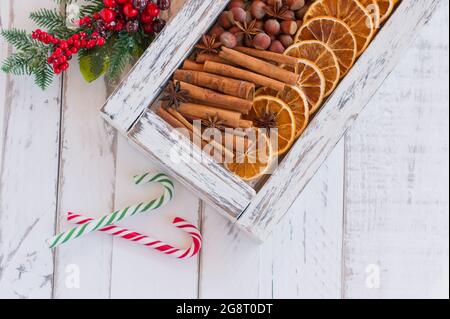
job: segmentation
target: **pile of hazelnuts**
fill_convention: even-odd
[[[225,11],[220,15],[217,22],[210,31],[210,35],[220,40],[223,45],[229,48],[233,48],[237,46],[242,46],[272,51],[278,53],[283,53],[287,47],[293,44],[295,35],[301,26],[303,17],[308,7],[312,0],[232,0]]]

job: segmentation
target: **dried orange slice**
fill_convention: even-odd
[[[380,10],[380,23],[382,23],[386,21],[387,19],[391,14],[395,6],[395,4],[399,1],[397,0],[377,0],[378,5]]]
[[[274,156],[283,154],[288,151],[295,139],[296,126],[295,121],[295,117],[289,106],[280,99],[269,95],[261,95],[254,98],[252,108],[248,116],[253,120],[255,126],[261,128],[266,129],[271,136],[277,138],[271,143],[277,142],[278,145],[272,145]]]
[[[309,8],[304,16],[304,20],[307,21],[319,16],[331,16],[339,19],[346,23],[352,31],[356,39],[358,55],[363,52],[370,42],[375,32],[375,27],[370,15],[364,6],[357,0],[320,0],[313,3]]]
[[[254,180],[267,173],[270,168],[273,161],[273,151],[269,139],[266,134],[259,134],[258,130],[254,130],[254,137],[247,139],[247,145],[242,146],[242,152],[239,147],[237,147],[234,154],[233,162],[225,162],[225,167],[240,178],[246,181]]]
[[[374,28],[377,29],[379,28],[381,23],[381,19],[380,8],[377,2],[377,0],[359,0],[362,5],[364,6],[371,17],[374,24]]]
[[[315,40],[308,41],[303,41],[295,44],[286,49],[284,54],[287,55],[299,58],[306,65],[308,65],[305,60],[310,61],[320,70],[325,80],[325,97],[332,93],[336,86],[340,78],[340,67],[336,56],[332,50],[323,42]],[[310,113],[314,111],[319,107],[310,103]],[[308,92],[304,89],[303,90],[309,100]],[[298,72],[302,70],[297,70]]]
[[[315,112],[321,105],[325,96],[326,84],[326,80],[322,72],[319,67],[309,60],[303,59],[298,58],[298,62],[294,67],[285,65],[282,65],[282,67],[291,71],[299,75],[299,80],[297,83],[297,87],[303,92],[306,97],[308,103],[308,107],[310,114]]]
[[[309,106],[308,101],[306,96],[301,89],[295,86],[286,86],[282,92],[278,92],[277,97],[286,103],[290,108],[295,118],[295,138],[297,138],[303,133],[307,126],[309,122]]]
[[[279,92],[275,90],[267,87],[262,87],[258,89],[257,89],[254,96],[256,97],[261,96],[267,95],[271,96],[276,97],[278,93]]]
[[[282,92],[277,92],[272,89],[263,87],[257,90],[255,96],[268,95],[272,96],[277,97],[286,103],[291,109],[294,115],[296,124],[296,129],[295,138],[298,138],[303,132],[306,128],[309,122],[309,104],[306,96],[300,88],[293,86],[288,85]]]
[[[341,73],[341,77],[344,76],[353,65],[356,59],[358,52],[356,39],[348,26],[341,20],[331,17],[319,17],[308,20],[304,23],[296,35],[296,41],[313,40],[317,40],[325,43],[332,49],[336,56],[339,63]]]

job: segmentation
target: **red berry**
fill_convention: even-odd
[[[79,40],[74,40],[73,45],[74,47],[79,48],[81,45],[81,41]]]
[[[106,42],[105,39],[100,37],[100,38],[97,39],[96,43],[98,46],[102,46],[105,45]]]
[[[134,7],[131,3],[128,3],[124,5],[122,10],[123,10],[124,15],[129,18],[131,18],[136,17],[139,13],[140,12],[136,9]]]
[[[160,19],[155,19],[155,22],[154,20],[153,25],[154,31],[158,33],[161,32],[166,24],[166,22],[164,20]]]
[[[125,27],[125,30],[129,33],[133,33],[138,31],[139,29],[139,22],[136,20],[132,20],[128,21]]]
[[[55,56],[58,56],[62,54],[63,52],[61,48],[56,48],[53,53]]]
[[[103,3],[105,7],[112,8],[117,6],[117,4],[115,0],[103,0]]]
[[[74,54],[76,54],[78,52],[78,48],[74,47],[73,47],[69,50]]]
[[[155,17],[151,16],[144,11],[141,15],[141,22],[144,22],[142,23],[147,24],[153,21]]]
[[[67,62],[63,63],[61,66],[61,70],[64,71],[68,69],[69,65]]]
[[[60,47],[63,51],[64,50],[68,48],[68,44],[67,41],[63,40],[62,42],[61,40]]]
[[[149,16],[154,17],[155,17],[159,16],[160,12],[160,10],[159,8],[156,4],[152,3],[151,3],[146,7],[145,11]]]
[[[116,2],[120,4],[124,4],[129,2],[132,0],[116,0]]]
[[[100,15],[103,21],[107,23],[109,23],[115,20],[116,16],[116,12],[110,9],[106,8],[105,8],[100,11]]]
[[[122,29],[124,26],[124,22],[120,20],[119,20],[114,28],[114,30],[118,31],[122,30]]]
[[[154,31],[153,24],[151,23],[146,23],[148,24],[144,24],[143,28],[146,33],[154,33]]]
[[[158,7],[162,10],[168,10],[170,8],[171,2],[170,0],[158,0],[157,3]]]
[[[99,20],[101,17],[99,13],[98,12],[93,14],[93,18],[96,20]]]

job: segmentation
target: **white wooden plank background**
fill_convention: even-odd
[[[196,197],[178,185],[176,199],[163,210],[128,221],[126,225],[181,245],[187,239],[169,224],[171,217],[179,215],[199,224],[204,234],[204,248],[199,257],[185,262],[179,262],[153,252],[97,233],[61,248],[54,255],[45,247],[44,240],[58,229],[66,228],[63,216],[68,209],[96,216],[145,198],[159,190],[151,186],[137,189],[130,181],[131,175],[156,168],[99,118],[98,110],[107,96],[107,87],[101,79],[90,85],[83,82],[75,67],[45,93],[36,88],[29,79],[0,74],[0,298],[79,298],[154,298],[158,297],[203,298],[337,298],[448,297],[448,205],[448,151],[448,1],[420,35],[401,63],[391,75],[343,141],[338,146],[293,206],[288,216],[265,244],[258,246]],[[21,2],[9,0],[0,2],[0,27],[32,27],[27,18],[28,12],[36,8],[53,6],[52,0]],[[80,271],[79,288],[70,281],[75,269]],[[9,47],[1,41],[0,58],[7,56]],[[183,0],[174,3],[178,8]]]

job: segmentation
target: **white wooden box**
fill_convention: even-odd
[[[147,50],[125,79],[110,97],[101,111],[105,119],[149,157],[193,192],[259,240],[264,240],[281,219],[367,103],[392,70],[420,29],[430,18],[441,0],[403,0],[350,71],[323,105],[304,132],[265,183],[256,190],[207,156],[200,156],[201,149],[193,148],[199,159],[185,163],[171,161],[171,149],[176,143],[178,148],[187,153],[193,151],[189,139],[178,139],[171,133],[173,129],[148,107],[158,96],[173,73],[190,53],[196,43],[215,21],[230,0],[187,0],[177,15],[172,18],[163,31]]]

